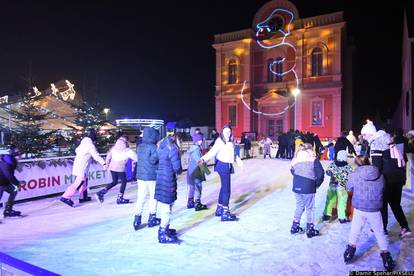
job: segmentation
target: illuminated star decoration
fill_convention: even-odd
[[[296,57],[297,49],[290,43],[285,41],[288,35],[290,35],[290,27],[294,20],[294,16],[292,12],[288,10],[279,8],[272,11],[272,12],[264,21],[260,22],[256,26],[256,41],[261,48],[267,49],[271,49],[283,46],[287,46],[293,49]],[[281,77],[289,73],[293,73],[295,81],[295,86],[293,90],[298,90],[299,84],[299,80],[297,74],[295,70],[296,66],[296,60],[293,66],[289,69],[283,72],[279,73],[274,71],[273,68],[275,64],[283,64],[286,58],[282,58],[284,59],[273,61],[269,66],[269,70],[275,75]],[[283,27],[275,30],[273,25],[269,24],[274,14],[280,12],[287,13],[290,17],[289,23],[287,25],[287,31],[284,30]],[[268,116],[278,116],[286,113],[289,109],[295,105],[295,101],[290,105],[288,104],[282,111],[275,113],[267,113],[256,110],[251,108],[244,100],[243,92],[245,91],[246,81],[244,81],[243,86],[240,93],[242,101],[246,108],[252,111],[253,113]],[[274,45],[267,45],[261,42],[258,38],[264,35],[262,33],[270,33],[273,31],[278,31],[282,36],[282,41]]]

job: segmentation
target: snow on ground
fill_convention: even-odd
[[[132,226],[134,210],[134,204],[116,205],[117,186],[107,195],[103,205],[93,202],[77,206],[73,209],[58,203],[52,203],[56,198],[18,204],[16,208],[29,216],[19,219],[3,219],[0,225],[0,250],[22,260],[63,275],[215,275],[219,274],[234,275],[347,275],[352,270],[382,270],[383,268],[375,238],[366,225],[363,229],[354,262],[348,266],[343,263],[343,252],[347,243],[350,224],[343,225],[336,221],[329,223],[319,223],[316,228],[321,229],[322,236],[309,239],[304,235],[291,235],[290,231],[295,205],[294,196],[291,189],[290,161],[259,159],[245,160],[243,169],[237,168],[232,178],[232,197],[231,208],[241,219],[237,222],[221,222],[214,214],[219,187],[219,177],[215,172],[209,176],[204,186],[203,199],[211,208],[206,211],[196,212],[192,209],[186,209],[186,193],[185,174],[179,177],[178,199],[173,208],[172,227],[176,228],[182,241],[181,245],[159,244],[157,240],[157,227],[151,228],[145,227],[135,232]],[[414,238],[401,240],[398,236],[399,228],[390,210],[390,251],[397,261],[397,270],[414,270]],[[325,181],[317,193],[315,218],[321,219],[329,179],[326,175]],[[404,198],[402,203],[412,229],[414,229],[414,203]],[[136,185],[130,184],[125,197],[136,201]],[[302,218],[302,227],[307,223],[305,213]],[[142,215],[144,223],[148,216],[147,212]]]

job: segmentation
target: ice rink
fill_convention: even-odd
[[[57,197],[18,204],[14,207],[28,216],[16,219],[1,219],[0,230],[0,251],[22,260],[62,275],[246,275],[347,275],[352,270],[384,270],[375,238],[368,225],[363,228],[354,262],[348,265],[343,263],[343,256],[351,224],[341,224],[337,221],[320,223],[324,206],[329,177],[325,175],[324,184],[317,190],[315,217],[319,220],[316,228],[321,230],[321,236],[309,239],[304,235],[291,235],[290,231],[295,205],[294,196],[291,187],[290,160],[258,159],[245,160],[243,169],[236,167],[236,172],[232,177],[232,197],[230,207],[241,219],[237,222],[221,222],[214,214],[219,188],[219,176],[213,172],[204,184],[203,203],[207,203],[209,210],[197,212],[186,208],[187,188],[184,174],[179,177],[178,198],[174,206],[171,227],[177,229],[179,237],[182,241],[180,245],[159,244],[157,238],[157,227],[151,228],[145,227],[135,232],[132,226],[135,204],[117,205],[115,201],[119,186],[112,189],[105,198],[104,204],[100,205],[95,199],[91,202],[71,208],[60,203],[53,204]],[[398,236],[400,229],[390,210],[389,236],[391,252],[397,263],[396,270],[414,270],[414,240],[412,236],[402,240]],[[402,204],[411,228],[414,229],[414,203],[403,197]],[[137,184],[128,184],[126,198],[136,201]],[[148,220],[147,204],[142,221]],[[302,218],[302,228],[306,225],[305,214]],[[329,164],[324,160],[325,167]]]

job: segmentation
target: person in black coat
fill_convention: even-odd
[[[244,158],[249,159],[247,158],[251,158],[250,157],[251,141],[250,140],[247,135],[248,134],[244,134],[241,140],[241,144],[244,144],[243,149],[244,147]]]
[[[178,241],[175,230],[169,228],[172,209],[173,204],[177,198],[177,175],[182,173],[181,159],[176,139],[179,138],[175,135],[164,138],[159,145],[158,153],[159,163],[157,172],[155,192],[155,198],[158,202],[161,219],[160,227],[158,233],[158,239],[160,243],[177,243]]]
[[[5,190],[8,194],[9,192],[9,196],[4,212],[4,217],[16,217],[21,215],[21,212],[13,210],[14,201],[17,194],[18,187],[21,185],[14,175],[15,170],[17,166],[18,160],[20,157],[20,151],[13,146],[11,146],[9,154],[2,155],[0,158],[0,200]]]

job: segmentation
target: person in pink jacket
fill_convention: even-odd
[[[90,164],[93,159],[98,162],[103,166],[105,166],[105,162],[103,158],[98,153],[94,144],[96,140],[96,133],[94,129],[91,129],[89,133],[88,137],[83,138],[79,146],[75,149],[76,155],[73,165],[72,173],[76,178],[73,184],[68,187],[65,192],[60,199],[60,201],[74,208],[74,203],[71,199],[78,190],[80,197],[82,197],[84,192],[87,188],[87,180],[89,168]]]
[[[109,184],[103,189],[99,191],[96,195],[99,201],[102,203],[104,202],[104,195],[113,187],[118,184],[118,179],[121,178],[121,184],[120,191],[117,198],[117,204],[124,204],[129,203],[129,200],[123,198],[127,182],[126,179],[126,166],[128,159],[132,159],[133,163],[132,167],[134,167],[137,160],[137,154],[128,147],[128,143],[126,137],[122,136],[117,141],[115,144],[109,151],[106,158],[106,162],[108,168],[111,173],[113,181]]]

